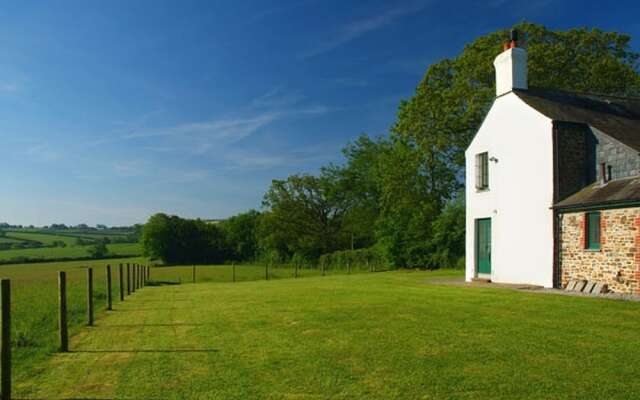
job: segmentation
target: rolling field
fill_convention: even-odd
[[[9,237],[0,237],[0,243],[18,243],[22,241],[18,239],[13,239]]]
[[[270,399],[487,399],[593,398],[628,399],[640,396],[640,335],[640,303],[550,295],[493,288],[439,285],[433,278],[461,276],[457,271],[421,272],[392,272],[256,281],[149,286],[116,304],[114,312],[102,312],[93,328],[77,328],[71,340],[71,352],[32,361],[31,374],[14,379],[16,398],[55,398]],[[190,267],[153,268],[152,278],[170,281],[190,271]],[[201,267],[202,279],[222,277],[229,267]]]
[[[7,237],[19,240],[24,240],[40,242],[44,245],[51,245],[57,242],[64,242],[67,246],[71,246],[75,245],[76,239],[72,237],[45,233],[21,232],[10,231],[5,233]]]
[[[70,246],[68,247],[48,247],[38,248],[18,249],[4,250],[0,251],[0,261],[8,261],[20,257],[44,259],[77,258],[89,257],[89,246]],[[116,244],[108,244],[107,248],[110,254],[115,254],[119,256],[139,256],[142,252],[139,243],[118,243]]]
[[[89,231],[83,231],[67,230],[59,231],[44,229],[6,229],[0,232],[0,264],[39,262],[50,260],[59,260],[85,259],[90,256],[89,252],[93,244],[102,239],[107,239],[110,243],[106,244],[110,257],[123,257],[140,256],[142,252],[141,246],[137,242],[133,231],[128,232],[115,230]]]

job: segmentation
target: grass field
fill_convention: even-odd
[[[45,233],[22,232],[18,232],[8,231],[5,236],[19,240],[24,239],[22,240],[36,241],[41,243],[46,246],[51,245],[55,242],[64,242],[68,246],[72,246],[76,244],[76,239],[72,237]]]
[[[11,260],[20,257],[44,259],[76,258],[89,257],[89,250],[90,246],[71,246],[67,247],[53,247],[39,248],[17,249],[6,250],[0,251],[0,261]],[[142,252],[139,243],[117,243],[115,244],[108,244],[107,247],[110,254],[115,254],[119,256],[139,256]]]
[[[60,231],[37,229],[11,229],[2,231],[4,236],[0,236],[0,264],[11,263],[18,263],[39,262],[49,260],[64,260],[88,258],[91,245],[100,239],[107,238],[112,241],[118,241],[126,243],[109,243],[107,247],[111,256],[122,257],[138,256],[142,254],[141,246],[137,243],[131,243],[133,231],[128,232],[115,230],[85,231],[64,230]],[[57,242],[62,242],[67,246],[63,247],[55,246]],[[10,248],[16,245],[24,246],[26,248]],[[81,238],[85,243],[77,243]]]
[[[22,241],[18,239],[13,239],[9,237],[0,237],[0,243],[18,243]]]
[[[71,342],[72,352],[34,361],[30,375],[15,380],[16,398],[54,398],[271,399],[486,399],[594,398],[627,399],[640,397],[640,317],[640,303],[538,294],[503,289],[440,285],[428,282],[435,277],[460,276],[460,272],[392,272],[231,283],[203,283],[146,287],[98,318],[96,327],[76,329]],[[151,276],[171,281],[191,268],[154,269]],[[228,267],[197,268],[202,277],[224,276]]]
[[[67,271],[70,320],[71,333],[76,332],[86,321],[86,267],[94,268],[95,292],[95,299],[98,311],[103,311],[106,303],[106,283],[105,268],[108,263],[113,266],[113,291],[114,299],[118,292],[117,267],[120,263],[144,263],[142,258],[118,259],[8,265],[0,266],[0,277],[12,279],[13,334],[15,367],[15,377],[18,382],[35,373],[38,363],[57,350],[57,272],[61,270]],[[154,268],[153,277],[156,281],[172,283],[191,282],[193,274],[192,265],[182,267],[162,267]],[[233,279],[232,266],[196,266],[196,275],[199,282],[229,282]],[[260,280],[265,278],[265,270],[263,266],[237,266],[236,271],[236,281]],[[293,276],[293,270],[281,268],[272,268],[269,273],[270,279],[287,278]],[[299,277],[318,275],[316,270],[300,270]]]
[[[61,270],[67,271],[70,332],[75,334],[85,321],[86,305],[86,266],[92,266],[95,271],[96,304],[101,311],[106,298],[105,269],[106,264],[116,265],[121,262],[139,262],[139,259],[113,259],[115,260],[83,261],[50,264],[44,263],[0,266],[0,277],[11,279],[12,289],[12,339],[14,347],[14,367],[15,379],[19,381],[33,375],[35,366],[57,349],[57,272]],[[114,281],[114,294],[119,287],[118,282]]]

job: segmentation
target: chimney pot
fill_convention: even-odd
[[[518,39],[518,31],[514,29],[513,28],[510,32],[510,48],[513,48],[517,47]]]

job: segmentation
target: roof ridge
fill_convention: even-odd
[[[544,87],[535,87],[535,86],[528,89],[513,89],[516,91],[526,92],[529,91],[537,91],[535,90],[568,94],[571,95],[592,96],[601,97],[605,97],[621,99],[630,100],[635,100],[640,101],[640,95],[636,96],[627,96],[601,93],[580,91],[572,91],[561,89],[552,88]]]

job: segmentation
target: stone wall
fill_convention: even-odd
[[[606,283],[612,292],[640,295],[640,207],[605,210],[601,210],[601,243],[600,250],[589,250],[585,248],[585,233],[586,223],[585,212],[566,213],[559,216],[560,232],[560,247],[559,264],[561,280],[563,287],[572,279],[578,279]]]

